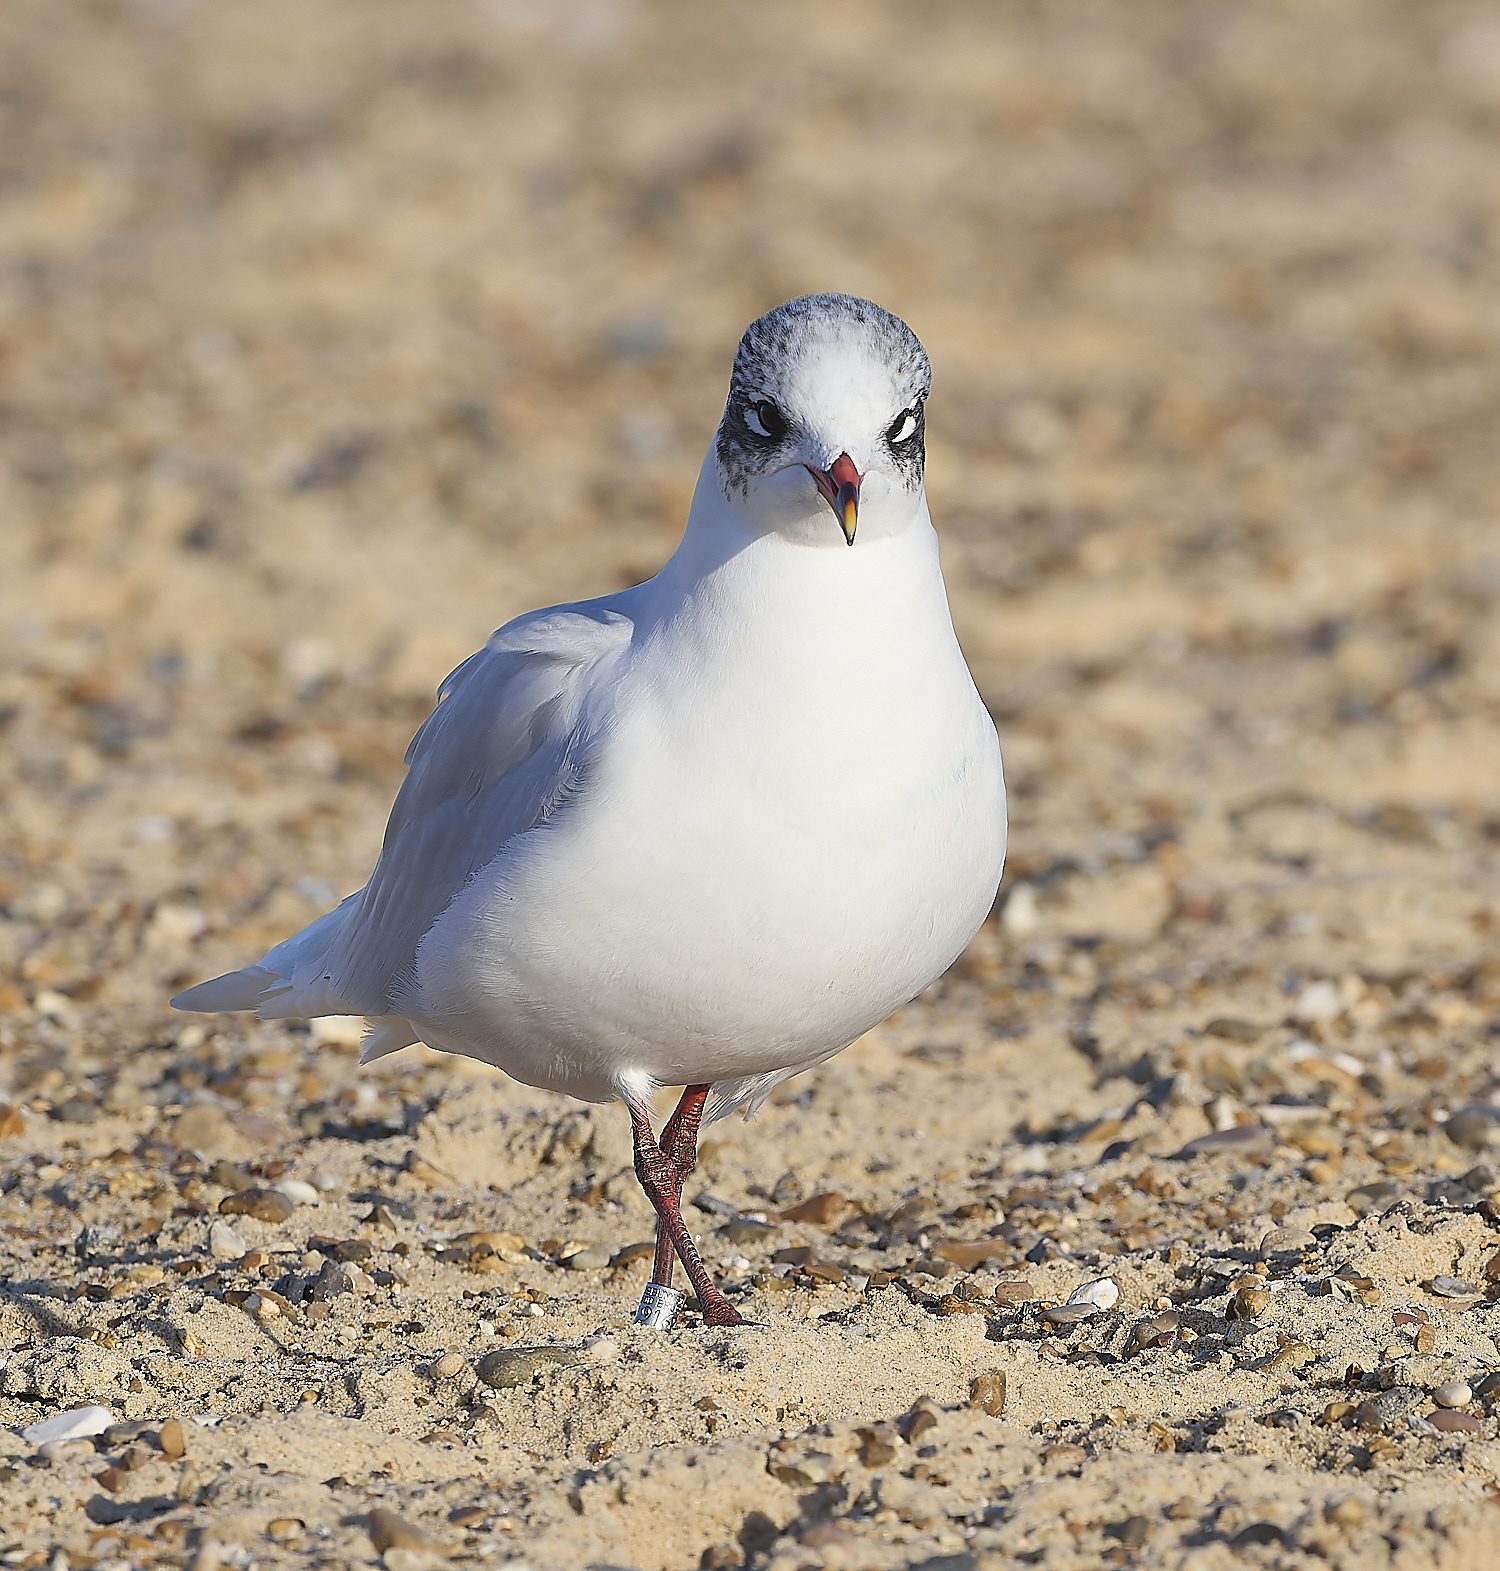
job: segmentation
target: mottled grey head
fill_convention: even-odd
[[[727,500],[746,499],[758,481],[800,469],[831,508],[852,545],[856,520],[863,507],[862,484],[872,473],[883,477],[889,491],[915,497],[921,490],[925,462],[924,407],[930,384],[930,363],[919,341],[904,322],[870,301],[828,293],[795,299],[762,316],[746,330],[737,352],[715,450],[720,480]]]

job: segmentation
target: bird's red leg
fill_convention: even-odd
[[[630,1106],[634,1141],[634,1166],[639,1181],[658,1218],[655,1262],[652,1281],[661,1286],[670,1286],[673,1252],[683,1263],[708,1325],[736,1325],[746,1323],[710,1278],[681,1214],[681,1190],[696,1161],[697,1130],[709,1086],[689,1086],[657,1141],[643,1107]]]
[[[699,1122],[709,1087],[688,1087],[656,1142],[672,1169],[675,1179],[678,1210],[684,1182],[696,1164],[696,1141]],[[675,1256],[673,1242],[663,1217],[658,1216],[656,1230],[656,1248],[652,1282],[665,1287],[671,1285]]]

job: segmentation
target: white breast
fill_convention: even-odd
[[[613,724],[578,804],[515,841],[453,904],[419,949],[417,994],[429,1039],[489,1059],[521,1079],[601,1099],[615,1094],[621,1075],[641,1072],[665,1083],[725,1081],[813,1062],[851,1041],[923,988],[959,954],[992,904],[1003,860],[1005,814],[997,741],[953,637],[930,527],[849,552],[807,552],[770,537],[709,571],[691,595],[664,584],[670,618],[654,620],[645,605],[615,692]]]

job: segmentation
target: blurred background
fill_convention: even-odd
[[[161,1027],[171,987],[248,959],[365,879],[411,735],[443,674],[510,616],[541,603],[603,593],[653,573],[674,547],[743,325],[787,296],[829,289],[869,295],[906,318],[932,353],[929,486],[961,638],[1005,740],[1014,811],[1011,903],[968,963],[1020,1031],[1027,988],[1091,995],[1104,972],[1151,1004],[1236,976],[1289,993],[1313,977],[1343,978],[1340,1009],[1367,988],[1481,971],[1495,921],[1500,753],[1500,366],[1500,7],[1466,0],[1366,0],[688,4],[688,0],[6,0],[0,26],[0,1003],[28,1042],[71,1020],[126,1042]]]

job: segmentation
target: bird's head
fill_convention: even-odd
[[[747,510],[758,530],[782,533],[812,545],[836,544],[898,533],[917,517],[921,504],[925,456],[924,407],[930,384],[930,365],[920,342],[902,321],[871,302],[843,295],[815,295],[792,300],[751,323],[739,346],[715,449],[719,480],[729,505]]]

